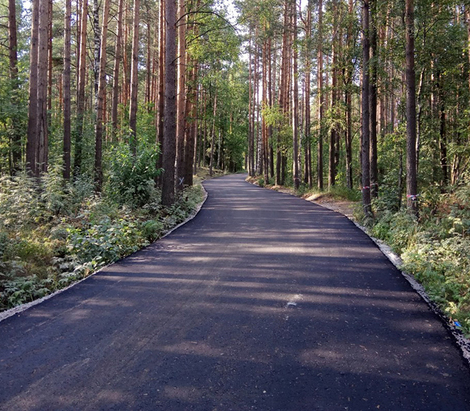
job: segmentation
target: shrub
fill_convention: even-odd
[[[144,145],[138,148],[137,155],[133,155],[128,144],[122,143],[116,147],[111,157],[108,183],[106,184],[105,191],[106,196],[120,205],[128,205],[132,207],[141,207],[149,202],[155,197],[154,180],[160,172],[156,167],[158,152],[156,147],[152,147],[148,145]]]

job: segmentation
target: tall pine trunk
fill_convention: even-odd
[[[63,175],[64,179],[69,180],[71,173],[71,0],[65,0],[64,32],[64,58],[63,81],[63,108],[64,106],[63,119],[64,134],[63,141]]]
[[[369,0],[363,0],[362,15],[363,42],[362,46],[363,50],[362,85],[362,118],[361,149],[362,171],[362,200],[364,212],[366,216],[372,216],[370,185],[370,98],[370,76],[369,72],[370,50],[370,34],[369,19],[370,15],[369,6]]]
[[[32,26],[31,33],[30,56],[29,98],[28,119],[27,148],[26,149],[26,166],[32,176],[38,176],[37,163],[37,150],[38,140],[37,117],[38,117],[37,110],[38,65],[38,34],[39,12],[39,0],[32,0]]]
[[[305,138],[305,151],[304,155],[305,157],[304,164],[305,168],[304,175],[304,181],[311,189],[313,185],[311,157],[312,142],[311,141],[311,118],[310,93],[311,87],[310,83],[311,79],[311,63],[310,48],[312,25],[312,12],[311,3],[309,0],[307,7],[307,17],[305,31],[306,29],[305,46],[305,78],[304,82],[305,98],[304,110],[305,122],[304,130]]]
[[[292,18],[293,36],[292,40],[293,42],[293,60],[292,85],[293,89],[292,98],[292,108],[293,152],[293,179],[294,189],[298,190],[300,186],[299,153],[299,109],[298,104],[299,100],[298,79],[298,60],[297,37],[297,22],[296,3],[294,0],[292,7],[292,13],[291,20]]]
[[[15,0],[9,0],[9,21],[8,25],[9,35],[9,70],[11,85],[12,122],[11,126],[11,161],[10,172],[14,173],[19,169],[22,155],[21,138],[21,134],[18,128],[19,120],[18,112],[19,104],[19,98],[18,94],[19,90],[18,69],[17,44],[17,29],[16,6]]]
[[[370,30],[371,49],[370,80],[370,177],[371,197],[376,198],[378,197],[378,163],[377,140],[377,99],[378,63],[378,54],[377,21],[377,0],[370,0],[371,25]]]
[[[123,4],[124,0],[119,0],[118,6],[117,23],[117,31],[115,49],[115,56],[113,72],[113,90],[112,99],[111,116],[112,130],[113,142],[116,143],[117,142],[118,120],[118,112],[120,85],[119,79],[120,73],[120,68],[122,57],[122,34],[123,30],[122,26],[123,12]]]
[[[107,36],[108,26],[109,4],[109,0],[103,0],[103,12],[101,40],[99,75],[98,89],[96,113],[95,140],[95,164],[94,168],[95,176],[95,188],[97,192],[101,191],[103,181],[102,158],[103,123],[104,121],[104,111],[106,95],[106,58]]]
[[[166,36],[165,49],[165,95],[163,141],[163,168],[162,193],[162,204],[166,206],[172,205],[175,200],[175,167],[176,145],[176,63],[177,59],[176,44],[176,21],[177,9],[176,0],[165,0],[165,7]]]
[[[166,36],[165,27],[165,0],[160,0],[159,17],[159,61],[158,84],[158,98],[157,121],[157,130],[156,143],[160,150],[160,154],[158,157],[156,165],[157,170],[161,170],[163,166],[164,129],[164,120],[165,91],[164,89],[165,81],[164,77],[165,73],[165,40]],[[161,187],[163,182],[161,173],[156,179],[156,185]]]
[[[134,0],[133,25],[132,52],[131,74],[130,97],[129,122],[130,134],[130,138],[129,142],[131,150],[134,156],[137,154],[137,120],[138,88],[138,68],[139,46],[139,35],[140,13],[140,0]]]
[[[323,178],[323,128],[324,106],[323,77],[323,25],[323,4],[322,0],[318,0],[318,27],[317,32],[318,32],[317,69],[318,106],[318,122],[319,126],[318,133],[317,158],[317,183],[318,189],[323,190],[324,185]]]
[[[177,59],[178,63],[177,104],[177,141],[176,164],[176,187],[178,191],[182,190],[185,184],[184,179],[184,165],[185,159],[184,155],[185,143],[186,115],[186,19],[185,0],[179,0],[178,25],[178,54]]]
[[[37,173],[39,174],[47,171],[48,161],[48,112],[47,108],[48,86],[48,54],[49,32],[49,0],[39,0],[38,36],[38,76],[37,99],[37,131],[38,135],[37,144]]]
[[[86,76],[86,55],[87,33],[87,25],[88,5],[87,0],[82,0],[81,26],[79,43],[80,47],[78,74],[77,105],[77,111],[76,126],[75,141],[74,168],[73,172],[75,177],[81,174],[82,165],[83,135],[84,116],[85,98]]]
[[[406,100],[407,128],[407,146],[406,169],[407,203],[408,209],[413,213],[417,215],[418,211],[417,190],[416,148],[416,131],[417,127],[416,120],[416,91],[415,68],[414,54],[415,50],[414,44],[415,40],[414,25],[414,0],[405,0],[405,7],[406,41],[406,87],[407,91]]]

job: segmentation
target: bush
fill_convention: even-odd
[[[138,148],[137,155],[133,155],[128,144],[123,143],[118,145],[112,154],[110,162],[109,178],[105,188],[105,192],[106,196],[120,205],[128,205],[135,208],[143,206],[155,198],[154,179],[159,175],[160,171],[156,169],[156,164],[158,156],[157,148],[148,145],[144,145]]]
[[[470,228],[469,185],[457,187],[454,193],[446,194],[440,194],[437,190],[432,188],[424,192],[420,199],[420,220],[404,210],[396,212],[389,211],[387,201],[382,199],[374,201],[374,209],[376,213],[376,218],[371,229],[371,234],[389,244],[393,250],[400,254],[404,263],[403,269],[413,275],[422,284],[432,300],[436,302],[445,314],[462,325],[462,329],[466,335],[470,335]]]

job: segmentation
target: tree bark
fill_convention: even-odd
[[[346,139],[345,143],[346,153],[346,173],[347,187],[352,190],[353,186],[352,165],[352,101],[351,92],[353,71],[354,67],[352,61],[352,55],[354,46],[353,31],[354,4],[353,0],[349,0],[349,17],[350,21],[347,32],[348,54],[348,62],[346,70],[345,89],[346,120]]]
[[[334,117],[330,129],[328,179],[328,187],[330,188],[335,185],[336,180],[337,166],[336,160],[337,156],[337,142],[339,133],[338,130],[338,119],[335,117],[339,114],[337,109],[338,101],[338,47],[339,28],[338,27],[338,12],[339,6],[337,0],[334,0],[332,5],[333,9],[333,18],[332,49],[332,61],[331,76],[332,80],[331,89],[331,108]]]
[[[117,144],[118,116],[119,94],[120,84],[119,80],[120,72],[120,68],[122,57],[122,34],[123,30],[122,26],[123,12],[123,0],[119,0],[118,6],[117,25],[117,32],[115,48],[115,56],[113,72],[113,92],[112,99],[111,116],[112,130],[113,142]]]
[[[80,37],[80,52],[78,73],[79,71],[78,79],[77,102],[77,115],[76,124],[75,143],[74,168],[73,172],[75,177],[81,174],[82,164],[82,151],[84,110],[85,98],[86,76],[86,54],[87,32],[87,25],[88,5],[87,0],[82,0],[81,28]]]
[[[185,0],[179,0],[178,25],[178,79],[177,88],[177,131],[176,176],[176,187],[178,191],[182,190],[185,184],[184,179],[184,160],[186,118],[186,19]]]
[[[16,8],[16,4],[15,0],[9,0],[9,21],[8,25],[9,35],[9,70],[11,85],[11,102],[13,107],[11,130],[11,165],[10,170],[12,174],[19,170],[22,154],[21,139],[21,135],[18,129],[17,125],[19,121],[18,114],[19,102],[18,93],[19,89],[18,70],[17,43],[17,29]]]
[[[317,62],[318,66],[317,71],[318,104],[318,119],[319,127],[318,134],[317,157],[317,185],[319,190],[323,190],[324,185],[323,178],[323,128],[324,106],[323,83],[323,8],[323,4],[322,0],[318,0],[318,39]]]
[[[415,68],[414,54],[415,50],[414,43],[415,39],[414,26],[414,0],[405,0],[406,45],[406,81],[407,97],[406,102],[407,124],[407,148],[406,167],[407,203],[408,208],[413,214],[418,215],[417,187],[416,152],[416,91]]]
[[[470,5],[465,5],[465,16],[467,31],[467,47],[468,63],[470,67]],[[470,92],[470,70],[469,68],[468,75],[468,84],[469,94]],[[468,140],[470,143],[470,120],[468,125],[469,129],[469,133]]]
[[[129,116],[130,138],[129,142],[131,150],[134,156],[137,154],[137,120],[138,88],[138,67],[139,45],[139,35],[140,13],[140,0],[134,0],[133,23],[132,59],[131,69],[130,104]]]
[[[160,150],[160,153],[158,157],[156,166],[157,170],[161,170],[163,166],[163,154],[164,138],[164,116],[165,94],[164,86],[165,64],[165,6],[165,0],[160,0],[159,25],[159,62],[158,85],[158,99],[157,122],[157,130],[156,143]],[[156,186],[162,186],[162,175],[160,174],[156,179]]]
[[[37,145],[37,173],[39,174],[47,171],[48,161],[48,113],[47,108],[48,86],[48,60],[49,26],[49,0],[39,0],[38,36],[38,76],[37,99],[37,130],[38,134]]]
[[[66,180],[70,179],[71,171],[71,0],[65,0],[64,32],[64,58],[63,81],[63,108],[64,106],[63,119],[64,134],[63,141],[63,176]]]
[[[299,159],[299,113],[298,102],[299,98],[298,81],[298,61],[297,38],[297,22],[296,3],[294,0],[292,8],[293,44],[293,69],[292,78],[293,86],[292,101],[293,145],[293,181],[294,189],[298,190],[300,186]]]
[[[29,97],[28,122],[27,147],[26,150],[26,166],[30,174],[34,176],[38,176],[37,161],[38,131],[37,126],[38,111],[37,100],[38,72],[38,35],[39,13],[39,0],[32,0],[32,25],[31,34],[30,57]]]
[[[216,87],[214,87],[215,93],[213,104],[213,117],[212,121],[211,142],[210,160],[209,165],[209,175],[212,176],[213,174],[214,151],[215,141],[215,134],[217,106],[217,92]]]
[[[310,48],[312,25],[312,13],[311,2],[308,2],[307,9],[307,17],[305,31],[306,29],[305,46],[305,78],[304,82],[305,96],[304,114],[305,118],[305,127],[304,131],[305,137],[305,158],[304,163],[305,167],[304,176],[304,182],[311,188],[313,187],[311,157],[311,144],[312,146],[311,137],[311,112],[310,99],[311,87],[310,83],[311,79],[311,63]]]
[[[189,123],[186,129],[185,163],[184,178],[185,184],[189,186],[193,186],[193,170],[195,161],[197,133],[197,82],[198,70],[197,61],[193,61],[192,66],[190,79],[189,90],[187,98],[189,109],[187,112],[189,116]]]
[[[176,15],[177,13],[176,0],[166,0],[165,5],[166,38],[165,51],[165,96],[164,119],[163,164],[162,205],[169,206],[173,204],[175,200],[175,167],[176,145],[176,60],[177,56],[176,49]]]
[[[377,85],[378,75],[377,71],[378,65],[377,58],[378,60],[377,27],[377,0],[370,0],[371,25],[370,32],[371,43],[370,86],[370,176],[371,198],[378,198],[378,163],[377,140]]]
[[[370,61],[370,35],[369,18],[370,14],[369,7],[369,0],[363,0],[362,17],[363,41],[362,47],[363,51],[362,84],[362,122],[361,145],[362,175],[362,197],[363,209],[366,216],[372,216],[370,185],[370,110],[370,102],[369,98],[370,88],[369,59]]]
[[[248,66],[249,64],[249,80],[248,85],[249,89],[248,92],[249,94],[248,98],[249,102],[248,109],[248,169],[250,177],[254,177],[255,173],[254,158],[254,116],[253,93],[253,86],[254,78],[253,74],[252,55],[252,36],[250,31],[249,55]]]
[[[94,97],[95,111],[96,113],[98,101],[99,78],[100,62],[100,35],[99,18],[100,4],[100,0],[94,0],[93,3],[93,26],[92,24],[94,36],[93,40],[94,44],[94,59],[93,63],[94,85]]]
[[[106,95],[106,58],[107,36],[108,26],[109,4],[109,0],[103,0],[103,9],[102,28],[100,46],[100,59],[99,76],[97,102],[96,113],[95,140],[95,163],[94,167],[95,177],[95,190],[100,193],[101,191],[103,181],[102,158],[102,150],[104,110]]]

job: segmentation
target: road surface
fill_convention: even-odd
[[[205,182],[210,197],[196,218],[159,242],[111,266],[65,292],[0,323],[0,410],[307,410],[470,410],[470,372],[444,326],[367,236],[342,215],[289,195],[262,189],[244,182],[244,176],[234,175]]]

